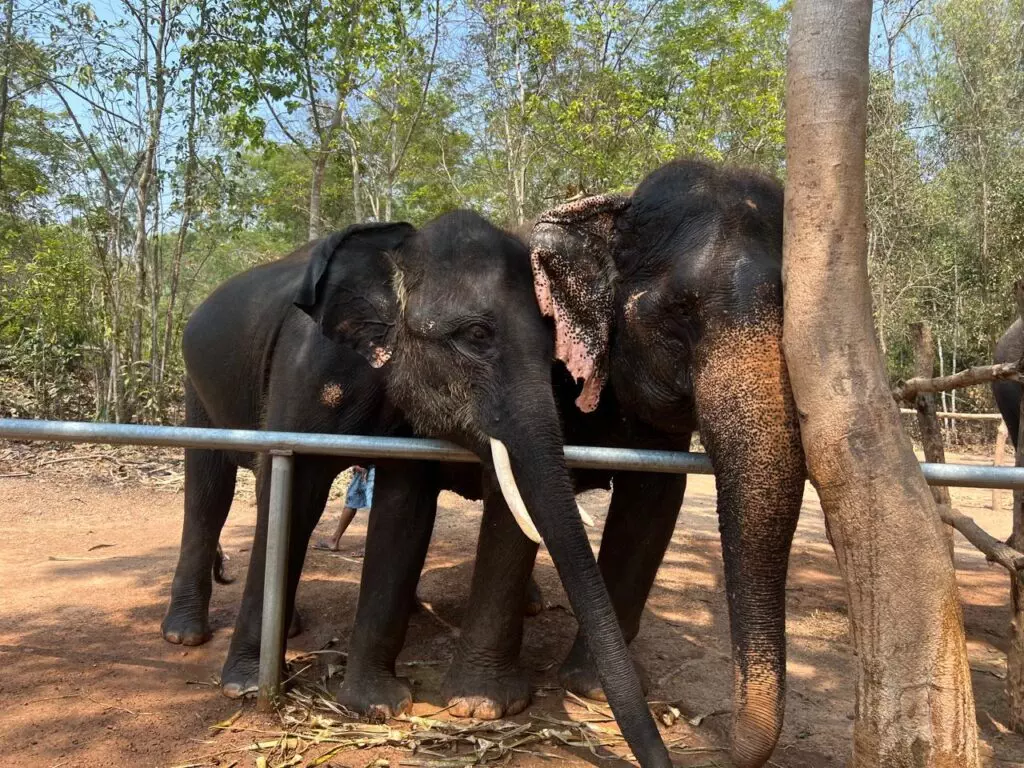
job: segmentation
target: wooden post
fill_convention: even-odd
[[[787,178],[784,231],[784,352],[800,422],[801,436],[810,478],[819,493],[848,596],[849,616],[858,665],[851,768],[977,768],[978,756],[976,717],[956,579],[946,550],[943,526],[890,390],[873,325],[867,269],[865,194],[865,154],[871,0],[794,0],[786,88]]]
[[[914,402],[926,462],[945,463],[943,438],[940,424],[938,419],[934,393],[919,393]],[[915,365],[915,378],[929,378],[933,376],[934,360],[934,353],[931,328],[927,323],[919,322],[911,326],[914,343]],[[937,504],[951,507],[950,491],[944,486],[931,486],[931,492]],[[954,543],[953,528],[947,526],[946,531],[947,539],[946,543],[951,560],[954,553]]]
[[[1019,733],[1024,733],[1024,577],[1019,573],[1011,578],[1011,637],[1007,655],[1007,688],[1011,727]],[[1024,546],[1024,491],[1014,490],[1013,495],[1013,522],[1010,546],[1019,550]],[[1020,420],[1015,457],[1015,466],[1024,467],[1024,396],[1020,401]],[[1019,280],[1013,285],[1019,317],[1024,318],[1024,280]]]
[[[997,467],[1002,465],[1005,453],[1005,448],[1008,437],[1008,430],[1004,421],[1000,418],[997,428],[997,434],[995,440],[993,466]],[[1000,510],[1000,500],[1003,492],[999,489],[993,489],[991,507],[994,512]]]

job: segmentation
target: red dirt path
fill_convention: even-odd
[[[212,736],[209,727],[240,709],[208,684],[224,659],[240,595],[256,515],[250,491],[241,488],[222,539],[236,584],[215,589],[211,614],[216,636],[206,647],[187,649],[162,642],[159,631],[180,536],[182,495],[150,486],[110,482],[105,461],[92,473],[57,464],[30,477],[7,477],[23,468],[10,452],[0,462],[0,766],[105,766],[254,765],[254,755],[243,752],[212,760],[204,757],[254,740],[251,730]],[[677,701],[687,716],[716,712],[729,706],[728,634],[711,478],[692,477],[675,537],[652,594],[634,650],[654,684],[651,699]],[[789,689],[785,729],[773,763],[788,768],[838,768],[846,763],[852,719],[854,659],[848,642],[844,595],[813,490],[808,489],[793,555],[789,583]],[[435,712],[441,703],[437,691],[469,586],[480,507],[445,493],[419,592],[434,612],[415,614],[401,662],[418,662],[401,670],[417,681],[417,715]],[[957,560],[986,765],[1024,767],[1024,739],[1009,732],[1003,691],[1009,608],[1006,576],[958,538]],[[336,636],[346,649],[357,595],[366,519],[361,513],[343,541],[340,555],[311,550],[297,597],[307,628],[289,648],[312,651]],[[553,668],[570,645],[576,627],[550,561],[543,552],[536,572],[550,609],[528,621],[523,658],[541,689],[555,685]],[[992,513],[989,492],[954,491],[954,502],[997,537],[1009,535],[1009,508]],[[664,733],[694,748],[725,745],[728,716],[713,715],[694,728],[680,721]],[[411,756],[395,749],[340,753],[330,764],[363,768],[381,757],[396,765]],[[574,716],[582,711],[551,690],[530,709]],[[679,759],[681,766],[729,765],[723,753],[708,751]],[[273,730],[276,722],[256,715],[248,703],[236,726]],[[608,495],[597,491],[580,499],[601,525]],[[599,764],[595,758],[545,746],[568,764]],[[326,535],[336,521],[342,504],[332,500],[317,535]],[[514,759],[514,765],[550,764],[538,757]]]

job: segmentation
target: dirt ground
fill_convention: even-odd
[[[158,634],[180,537],[182,499],[176,466],[106,449],[51,450],[45,462],[24,446],[0,446],[0,759],[0,766],[252,766],[258,757],[244,747],[281,727],[247,703],[229,731],[210,729],[241,709],[212,686],[228,647],[244,578],[215,590],[210,614],[216,635],[207,646],[187,649],[165,643]],[[679,766],[729,766],[720,748],[727,743],[730,673],[727,622],[712,478],[692,476],[675,536],[651,596],[634,652],[652,680],[651,700],[675,702],[684,718],[664,730],[665,739],[689,749],[676,760]],[[845,598],[814,491],[808,487],[792,557],[788,591],[789,683],[785,729],[772,764],[789,768],[835,768],[845,765],[852,722],[854,661],[848,639]],[[443,493],[435,533],[418,593],[431,610],[414,614],[399,671],[416,682],[416,714],[431,715],[444,705],[437,694],[469,585],[480,506]],[[955,559],[965,614],[980,731],[987,766],[1024,766],[1024,739],[1008,731],[1004,684],[1009,610],[1007,577],[958,537]],[[347,648],[358,590],[366,517],[361,512],[343,540],[340,554],[310,550],[297,597],[306,631],[289,643],[290,653],[320,649],[337,637],[336,648]],[[537,691],[533,707],[515,720],[525,722],[539,713],[578,720],[587,710],[562,698],[553,672],[575,636],[575,624],[549,558],[542,549],[537,571],[548,609],[528,620],[523,655]],[[255,510],[250,483],[241,485],[222,539],[231,576],[244,577],[254,527]],[[1005,538],[1010,529],[1008,493],[994,514],[989,491],[954,490],[954,502],[996,537]],[[416,764],[409,753],[391,748],[341,752],[326,764],[337,766]],[[568,765],[603,764],[585,751],[545,745],[544,750]],[[594,491],[580,500],[601,525],[609,495]],[[317,533],[328,535],[343,505],[334,498]],[[551,764],[540,757],[513,758],[515,766]],[[978,458],[951,455],[947,460],[980,463]],[[601,530],[592,533],[595,550]]]

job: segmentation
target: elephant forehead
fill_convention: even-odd
[[[493,270],[472,270],[418,281],[414,289],[409,291],[406,306],[406,319],[410,327],[425,332],[429,332],[461,317],[499,314],[515,304],[517,298],[500,273]]]

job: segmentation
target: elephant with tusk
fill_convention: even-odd
[[[486,547],[492,536],[548,546],[587,640],[604,690],[631,749],[644,766],[670,766],[669,757],[650,712],[586,535],[563,453],[563,434],[552,382],[553,335],[535,300],[529,252],[524,243],[468,211],[441,215],[420,229],[401,223],[356,225],[227,281],[196,309],[184,332],[187,424],[197,426],[379,435],[420,435],[452,440],[479,455],[483,466],[375,460],[376,478],[360,592],[345,677],[337,699],[349,709],[377,717],[401,713],[411,704],[411,688],[394,674],[433,526],[438,491],[444,487],[484,502]],[[257,468],[258,523],[241,606],[221,677],[223,693],[236,698],[255,690],[257,680],[270,471],[268,464],[231,452],[189,449],[185,461],[185,516],[180,554],[162,630],[169,642],[197,643],[209,636],[207,613],[218,538],[230,507],[237,467]],[[298,455],[294,466],[287,611],[294,614],[294,597],[310,536],[323,510],[333,479],[348,465],[362,460]],[[532,557],[521,560],[525,573],[505,574],[523,585],[514,609],[523,612]]]

